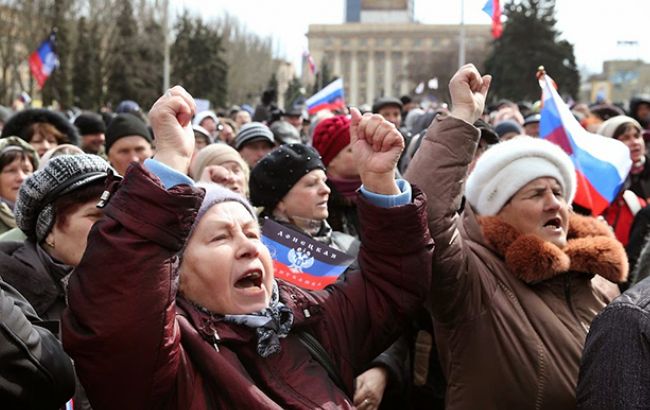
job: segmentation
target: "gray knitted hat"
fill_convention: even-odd
[[[271,130],[265,125],[259,122],[249,122],[251,123],[244,124],[239,131],[235,139],[235,149],[240,150],[245,145],[252,142],[260,140],[267,141],[270,145],[274,146],[275,144],[274,136]]]
[[[19,191],[15,207],[15,215],[17,226],[31,239],[35,239],[39,243],[46,237],[53,225],[56,217],[54,208],[52,204],[59,197],[72,191],[107,177],[110,166],[107,162],[98,156],[86,154],[78,155],[61,155],[51,159],[43,169],[39,170],[25,180]]]

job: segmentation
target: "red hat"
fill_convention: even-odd
[[[313,147],[321,154],[323,163],[327,167],[332,160],[336,157],[336,155],[350,144],[350,119],[346,115],[341,115],[322,120],[316,127],[314,131],[312,142]]]

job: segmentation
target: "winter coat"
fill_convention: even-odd
[[[630,289],[611,303],[594,319],[585,344],[577,389],[578,408],[588,410],[643,409],[648,408],[650,401],[650,341],[650,277]]]
[[[40,324],[60,338],[60,322],[63,311],[66,307],[66,286],[72,267],[54,261],[41,247],[28,239],[23,242],[0,242],[0,264],[3,268],[2,274],[4,280],[19,291],[31,305],[41,320]],[[74,398],[75,409],[82,410],[87,410],[91,409],[83,388],[77,381],[77,385]]]
[[[618,293],[617,286],[593,274],[615,281],[626,279],[627,265],[624,250],[605,224],[587,217],[571,216],[568,245],[562,249],[533,235],[523,235],[496,217],[477,218],[469,205],[459,214],[465,176],[479,140],[479,130],[464,121],[442,114],[435,119],[407,172],[406,179],[421,186],[429,198],[428,215],[430,231],[437,245],[434,253],[431,299],[437,347],[447,381],[446,404],[448,409],[575,409],[575,391],[582,348],[591,320]]]
[[[635,216],[638,210],[646,206],[646,201],[638,196],[630,195],[630,201],[635,201],[628,204],[622,193],[617,196],[617,198],[603,211],[602,216],[612,228],[616,237],[624,246],[628,245]]]
[[[71,360],[65,353],[57,338],[43,326],[33,307],[14,289],[0,278],[0,402],[3,409],[40,410],[56,409],[62,407],[72,396],[75,390],[75,378]]]
[[[380,209],[359,198],[364,246],[359,255],[361,273],[348,275],[346,282],[335,284],[322,291],[305,291],[280,280],[280,300],[294,312],[294,322],[290,335],[280,340],[281,350],[264,359],[256,352],[256,334],[254,330],[223,321],[218,315],[209,315],[176,294],[178,254],[184,245],[203,196],[200,190],[182,184],[165,191],[158,179],[140,165],[132,165],[118,189],[111,195],[102,220],[92,228],[87,249],[69,284],[69,307],[63,319],[63,338],[66,349],[71,355],[93,405],[96,409],[205,409],[220,408],[257,409],[350,408],[354,377],[364,365],[389,346],[400,331],[403,323],[423,302],[429,283],[432,242],[426,228],[425,201],[417,190],[410,205]],[[300,331],[309,331],[327,351],[345,384],[345,393],[334,384],[322,366],[311,357],[296,335]]]
[[[54,328],[53,333],[58,334],[58,323],[66,304],[65,299],[64,284],[72,268],[55,262],[42,249],[38,250],[36,244],[32,241],[27,240],[23,242],[0,242],[0,264],[3,268],[2,275],[4,280],[19,291],[30,303],[38,315],[43,319],[53,321]]]

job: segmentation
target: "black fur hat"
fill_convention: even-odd
[[[10,136],[18,136],[27,142],[27,134],[29,126],[35,123],[48,123],[52,125],[67,137],[67,141],[59,141],[59,143],[68,143],[79,146],[80,139],[77,131],[73,124],[64,116],[56,112],[46,109],[26,109],[11,116],[3,128],[0,138],[4,138]]]

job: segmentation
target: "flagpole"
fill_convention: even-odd
[[[461,19],[460,23],[459,44],[459,51],[458,64],[459,68],[465,65],[465,37],[464,14],[464,0],[461,0]]]
[[[163,74],[163,88],[162,93],[166,92],[170,87],[170,62],[169,19],[169,0],[163,0],[163,26],[164,34],[163,38],[164,44],[164,51]]]

